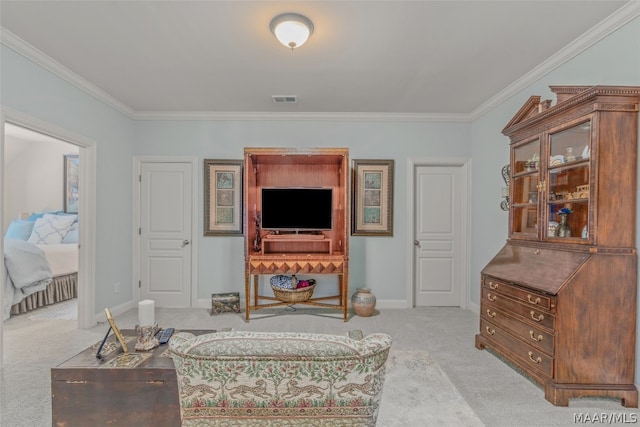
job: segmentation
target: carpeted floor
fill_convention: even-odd
[[[73,299],[50,305],[25,314],[29,320],[77,320],[77,299]]]
[[[483,424],[492,427],[561,427],[579,424],[576,417],[592,416],[607,417],[607,425],[628,425],[640,422],[639,410],[622,407],[618,399],[572,399],[568,407],[555,407],[545,400],[543,391],[489,352],[476,350],[473,339],[479,328],[478,314],[456,308],[420,308],[401,310],[380,310],[370,318],[352,317],[344,323],[336,311],[305,307],[293,312],[286,312],[281,309],[263,310],[252,315],[252,320],[246,324],[243,315],[231,314],[211,316],[206,309],[156,309],[156,319],[161,326],[188,329],[220,329],[228,327],[238,330],[267,331],[292,331],[339,334],[358,328],[365,333],[384,332],[393,336],[392,350],[379,418],[378,427],[474,426]],[[89,330],[77,330],[75,320],[29,320],[25,314],[5,321],[4,338],[4,365],[0,373],[0,427],[46,427],[51,425],[50,369],[103,338],[109,326],[101,324]],[[137,321],[137,309],[115,316],[119,328],[133,328]],[[401,372],[408,365],[408,375]]]
[[[437,364],[426,351],[397,351],[392,349],[387,362],[387,371],[378,421],[378,425],[388,427],[421,426],[439,426],[454,425],[464,427],[483,426],[483,424]]]

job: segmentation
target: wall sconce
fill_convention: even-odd
[[[314,28],[313,24],[310,19],[302,15],[295,13],[287,13],[276,16],[272,19],[270,25],[270,29],[280,43],[292,50],[303,45],[308,39],[313,32]]]
[[[502,168],[501,172],[503,179],[505,182],[506,186],[502,187],[501,194],[504,200],[501,201],[500,206],[503,211],[509,211],[509,197],[510,175],[510,165],[506,165]]]

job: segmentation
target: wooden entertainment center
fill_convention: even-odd
[[[338,294],[318,297],[295,303],[339,310],[343,312],[343,320],[347,321],[348,266],[349,200],[348,178],[349,174],[348,148],[244,148],[244,182],[243,195],[244,199],[245,275],[245,318],[249,322],[251,310],[292,305],[269,295],[259,294],[259,275],[338,275]],[[281,233],[259,229],[262,207],[261,194],[263,188],[332,188],[332,220],[331,229],[313,232]],[[291,199],[290,204],[281,208],[295,210],[305,216],[305,210],[313,210],[314,206],[301,206]]]

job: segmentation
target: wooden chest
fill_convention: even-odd
[[[123,355],[119,346],[115,344],[115,338],[112,334],[108,339],[102,352],[102,359],[95,358],[97,344],[85,350],[51,370],[52,416],[52,426],[57,427],[88,426],[134,426],[138,427],[173,426],[179,427],[181,423],[176,374],[172,359],[168,355],[168,345],[161,345],[151,352],[141,353],[130,351],[131,355],[141,360],[136,366],[127,368],[112,367],[117,359]],[[134,349],[136,337],[135,330],[121,330],[130,349]],[[189,331],[197,334],[214,331]]]

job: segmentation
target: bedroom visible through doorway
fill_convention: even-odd
[[[44,271],[52,271],[45,279],[52,282],[45,286],[36,282],[41,277],[34,277],[28,270],[20,277],[16,277],[4,287],[3,308],[3,320],[9,316],[32,315],[38,311],[64,301],[77,299],[78,274],[78,239],[79,165],[80,147],[50,136],[19,126],[7,123],[5,129],[3,169],[5,181],[2,230],[5,237],[10,237],[5,242],[4,255],[7,262],[34,267],[45,266]],[[8,271],[9,280],[20,271]],[[23,252],[32,251],[28,258]]]
[[[96,218],[96,183],[97,141],[82,135],[8,107],[3,107],[0,111],[0,163],[3,167],[0,171],[0,224],[5,224],[4,206],[5,202],[5,194],[10,183],[5,175],[4,161],[5,153],[5,127],[13,125],[67,142],[79,148],[79,184],[82,196],[79,200],[78,213],[82,220],[78,225],[79,252],[78,273],[78,290],[77,327],[84,329],[92,328],[97,323],[95,304],[95,250]],[[0,367],[2,367],[4,351],[3,326],[4,322],[0,321]],[[0,274],[0,308],[4,299],[5,274]],[[0,252],[4,252],[4,239],[0,239]]]

